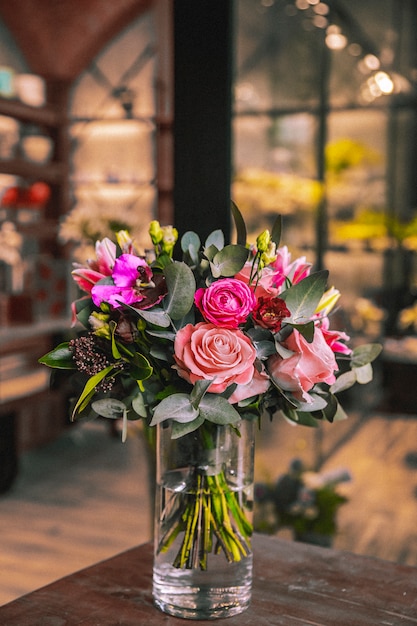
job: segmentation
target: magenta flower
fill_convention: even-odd
[[[196,305],[202,314],[205,320],[214,324],[219,327],[228,328],[236,328],[241,324],[245,323],[249,315],[253,310],[256,305],[256,298],[249,286],[240,280],[229,278],[224,278],[213,283],[207,288],[201,288],[196,291],[194,300]]]
[[[331,348],[333,352],[348,355],[352,354],[352,349],[347,346],[344,342],[349,341],[350,337],[345,333],[341,331],[334,330],[330,330],[329,327],[330,323],[328,318],[325,317],[320,320],[319,325],[327,345]]]
[[[116,309],[124,304],[133,305],[141,302],[146,299],[145,288],[152,288],[156,286],[152,280],[153,276],[152,271],[144,259],[131,254],[123,254],[115,260],[112,275],[113,284],[95,284],[91,291],[92,300],[96,306],[100,306],[104,301]],[[163,297],[163,293],[161,296],[158,301]],[[151,303],[154,304],[156,300]]]
[[[94,285],[99,281],[108,276],[111,276],[116,256],[116,244],[107,238],[105,238],[101,241],[96,242],[95,250],[96,252],[96,259],[87,261],[87,268],[77,264],[75,269],[71,272],[74,280],[83,291],[90,293]]]

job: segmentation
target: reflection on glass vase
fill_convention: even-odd
[[[165,612],[179,617],[193,619],[212,619],[234,615],[243,612],[250,604],[252,581],[252,555],[251,544],[253,499],[254,425],[252,421],[243,420],[237,429],[205,421],[197,430],[177,439],[171,439],[171,427],[161,424],[157,426],[157,467],[155,521],[155,548],[153,578],[153,595],[156,606]]]

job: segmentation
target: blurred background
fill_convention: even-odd
[[[284,242],[294,256],[306,255],[316,269],[329,268],[332,282],[342,293],[336,322],[357,343],[380,340],[384,349],[375,367],[373,384],[347,392],[343,402],[350,419],[329,428],[297,429],[278,418],[262,427],[257,440],[255,522],[258,530],[417,566],[417,296],[417,189],[415,184],[417,161],[417,4],[412,0],[201,0],[197,4],[181,0],[75,0],[68,4],[53,0],[0,1],[0,604],[69,573],[148,539],[152,536],[148,451],[139,430],[132,430],[126,444],[105,422],[83,425],[69,424],[65,391],[49,391],[49,374],[36,360],[70,332],[70,304],[76,295],[70,275],[72,263],[90,258],[95,240],[127,227],[143,249],[149,246],[147,230],[150,219],[176,225],[181,234],[191,227],[203,236],[220,227],[232,238],[229,205],[232,196],[246,218],[250,241],[280,213],[284,217]]]

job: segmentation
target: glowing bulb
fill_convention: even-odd
[[[375,74],[374,78],[375,82],[380,90],[382,94],[391,94],[394,89],[394,83],[390,76],[386,72],[380,71]]]
[[[346,47],[347,42],[347,38],[343,34],[335,32],[328,32],[325,40],[327,45],[329,49],[334,50],[341,50]]]
[[[369,54],[365,56],[363,60],[367,68],[371,70],[375,70],[379,69],[380,65],[380,61],[379,60],[375,55]]]

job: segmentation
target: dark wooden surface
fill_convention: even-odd
[[[246,612],[232,618],[198,622],[222,625],[257,626],[370,626],[377,625],[392,626],[417,624],[417,569],[380,560],[339,551],[259,535],[254,538],[254,556],[255,564],[253,598],[250,608]],[[188,622],[166,615],[153,607],[151,594],[152,574],[152,545],[148,543],[76,573],[0,607],[0,623],[4,626],[183,626]]]

